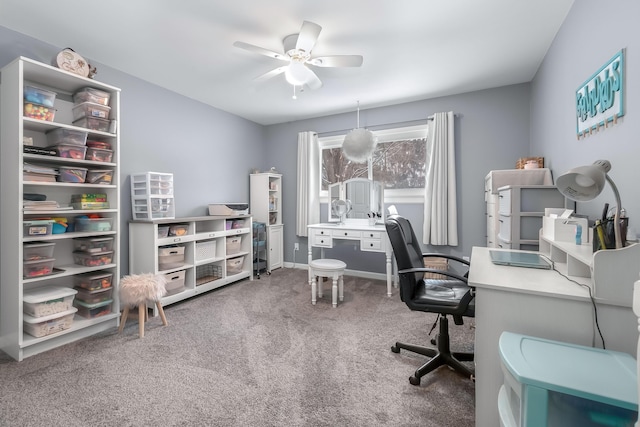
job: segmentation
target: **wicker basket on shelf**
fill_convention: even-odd
[[[544,157],[522,157],[524,158],[519,158],[516,163],[516,169],[525,169],[525,164],[530,161],[536,161],[538,166],[538,168],[544,168]]]
[[[424,260],[424,264],[425,268],[427,268],[444,271],[448,271],[448,261],[446,258],[434,257],[426,257]],[[423,277],[426,279],[449,279],[449,277],[438,273],[426,272]]]

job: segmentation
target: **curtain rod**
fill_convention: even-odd
[[[402,125],[406,126],[411,125],[415,125],[422,124],[426,121],[432,121],[434,118],[433,114],[425,119],[418,119],[409,121],[397,122],[376,125],[366,128],[373,131],[380,130],[388,129],[393,126]],[[318,132],[318,136],[327,136],[345,134],[354,129],[350,128],[351,129],[336,130],[324,132]],[[460,116],[455,112],[454,117],[458,118]]]

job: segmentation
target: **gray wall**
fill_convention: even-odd
[[[633,19],[640,14],[640,3],[622,0],[611,0],[606,10],[615,11],[608,26],[593,27],[593,13],[603,6],[597,0],[583,0],[575,3],[534,79],[531,84],[523,84],[361,111],[361,126],[377,129],[417,123],[436,112],[453,110],[456,114],[456,138],[460,245],[454,248],[443,248],[450,253],[469,256],[472,246],[485,243],[483,179],[489,170],[513,168],[518,157],[541,154],[556,176],[573,166],[590,163],[599,158],[609,159],[613,165],[611,175],[619,187],[624,205],[632,219],[640,213],[640,201],[634,197],[635,163],[639,151],[630,121],[637,110],[640,86],[634,78],[639,67],[635,47],[639,47],[640,35]],[[178,216],[204,215],[209,202],[248,201],[248,172],[253,167],[265,170],[273,165],[284,174],[283,189],[285,233],[285,262],[306,263],[306,239],[295,237],[296,157],[298,132],[312,130],[325,134],[347,131],[355,126],[355,112],[265,127],[179,95],[98,63],[98,79],[122,88],[122,135],[121,160],[123,241],[121,257],[123,274],[128,273],[127,222],[130,218],[128,176],[132,173],[151,170],[174,173]],[[622,47],[626,48],[626,116],[614,127],[579,141],[575,137],[574,94],[578,86]],[[21,55],[48,63],[61,48],[0,27],[0,67]],[[341,248],[350,268],[383,272],[375,255],[362,257],[352,256],[350,248]],[[396,204],[401,213],[410,218],[419,236],[422,232],[422,206],[414,204]],[[582,212],[597,216],[605,200],[613,203],[611,191],[607,189],[597,201],[578,205]],[[294,255],[293,242],[300,242],[300,252]],[[88,59],[92,52],[82,52]]]
[[[121,226],[122,234],[120,259],[122,264],[122,274],[128,274],[128,222],[131,218],[130,187],[129,174],[149,171],[174,173],[176,217],[207,215],[206,204],[213,202],[249,201],[248,175],[251,168],[262,163],[267,149],[263,143],[265,130],[263,126],[185,97],[101,64],[96,64],[98,69],[96,80],[121,88],[121,129],[120,166],[122,190],[121,195]],[[0,26],[0,68],[19,56],[24,56],[47,63],[62,49],[23,35]],[[90,58],[91,52],[82,52],[85,57]],[[2,205],[2,209],[15,208]]]
[[[457,115],[455,126],[456,140],[458,192],[458,219],[459,245],[455,247],[424,247],[429,251],[442,251],[463,256],[470,254],[473,245],[486,245],[486,224],[483,192],[484,178],[490,170],[515,168],[516,159],[529,155],[528,137],[529,131],[529,83],[493,89],[360,111],[360,126],[373,129],[390,128],[424,121],[435,112],[454,111]],[[269,126],[266,133],[269,150],[267,154],[270,163],[283,173],[285,240],[285,260],[292,261],[294,242],[300,242],[300,251],[296,255],[295,262],[306,263],[307,239],[295,236],[295,227],[297,132],[311,130],[323,135],[355,128],[355,112]],[[346,259],[349,268],[381,272],[385,270],[377,255],[349,256],[350,248],[339,248],[340,256]],[[423,218],[422,205],[395,203],[400,213],[409,218],[421,239]]]
[[[605,3],[597,0],[581,0],[575,2],[546,56],[532,83],[531,106],[531,154],[543,156],[556,177],[573,167],[592,163],[599,159],[609,159],[613,165],[610,175],[618,187],[622,202],[630,217],[630,225],[640,231],[640,200],[637,196],[637,183],[640,176],[638,161],[640,157],[640,138],[633,120],[637,120],[640,105],[640,31],[637,20],[640,15],[640,2],[625,0],[611,0]],[[625,116],[614,126],[579,140],[576,137],[575,92],[582,83],[607,62],[622,48],[626,48],[625,61]],[[611,189],[608,185],[601,195],[593,201],[578,204],[578,210],[594,218],[600,215],[605,202],[616,205]]]

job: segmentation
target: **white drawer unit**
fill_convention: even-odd
[[[485,178],[484,195],[486,210],[486,247],[500,247],[500,241],[507,240],[511,242],[511,232],[506,235],[500,228],[500,215],[518,214],[522,212],[544,212],[544,209],[530,208],[539,204],[540,200],[535,196],[527,194],[522,200],[522,193],[509,192],[500,194],[500,190],[506,186],[537,187],[550,187],[553,182],[549,168],[523,170],[514,169],[490,171]],[[518,249],[520,245],[516,243],[514,248]],[[545,198],[544,189],[540,194]],[[503,238],[498,237],[499,233]]]
[[[332,234],[332,236],[344,239],[360,239],[362,236],[362,232],[357,230],[334,230]]]
[[[497,215],[497,228],[493,229],[488,216],[487,221],[487,230],[492,232],[490,240],[494,242],[493,247],[516,249],[538,250],[539,231],[542,227],[542,219],[544,215],[545,208],[565,208],[565,199],[555,186],[537,185],[530,186],[506,186],[498,188],[498,212],[491,215]]]

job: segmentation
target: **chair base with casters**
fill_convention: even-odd
[[[474,361],[474,354],[462,352],[451,352],[450,345],[450,339],[448,329],[448,320],[446,316],[442,315],[439,319],[439,333],[432,342],[437,345],[437,349],[397,342],[391,348],[392,352],[397,353],[402,349],[426,356],[432,358],[415,371],[414,375],[409,378],[409,382],[413,385],[420,385],[421,378],[432,371],[441,366],[448,366],[462,374],[470,378],[474,378],[474,371],[460,362],[470,361]]]
[[[316,277],[326,277],[332,279],[332,304],[334,308],[337,307],[338,299],[343,302],[344,296],[344,289],[343,276],[346,265],[343,261],[332,259],[317,259],[310,262],[309,267],[311,279],[311,284],[312,304],[315,305],[317,300],[316,295],[321,299],[323,295],[323,289],[322,280],[318,281]]]
[[[121,333],[124,328],[131,307],[138,306],[139,337],[144,338],[144,325],[147,320],[147,301],[153,301],[157,308],[164,326],[168,325],[160,300],[166,294],[165,281],[164,276],[151,274],[138,274],[123,277],[120,282],[120,300],[124,308],[121,317],[118,333]]]

